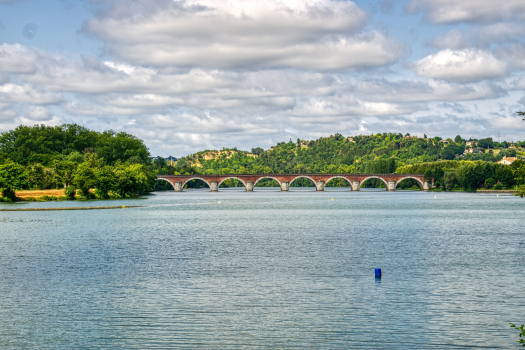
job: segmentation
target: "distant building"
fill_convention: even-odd
[[[512,163],[517,160],[517,157],[508,157],[504,156],[502,160],[501,160],[496,163],[507,165],[513,164]]]
[[[468,140],[467,142],[466,140],[465,146],[469,148],[472,148],[473,144],[473,141],[472,140]]]
[[[448,144],[449,142],[446,140],[440,140],[440,142],[444,144]]]
[[[346,139],[350,142],[351,142],[355,143],[356,141],[352,138],[354,137],[349,137]]]
[[[464,152],[464,154],[474,153],[475,152],[473,148],[468,148],[470,149],[466,149]]]

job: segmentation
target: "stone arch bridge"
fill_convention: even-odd
[[[394,191],[399,183],[405,179],[413,179],[417,181],[423,190],[427,191],[430,187],[429,183],[425,181],[422,174],[241,174],[230,174],[226,175],[157,175],[157,179],[170,182],[174,188],[176,192],[181,192],[188,181],[198,179],[207,183],[211,191],[217,191],[221,183],[228,179],[237,179],[243,183],[247,191],[252,191],[258,181],[269,178],[276,180],[279,184],[282,191],[288,191],[290,186],[296,179],[303,178],[308,178],[314,183],[317,191],[324,191],[325,184],[332,179],[339,178],[346,180],[350,185],[353,191],[358,191],[363,183],[369,179],[375,178],[380,180],[385,184],[388,191]]]

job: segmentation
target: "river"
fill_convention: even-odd
[[[1,204],[0,209],[75,206],[140,205],[144,207],[107,210],[24,212],[0,212],[0,348],[32,349],[261,348],[446,349],[468,348],[517,349],[518,332],[509,327],[509,322],[525,324],[525,234],[523,224],[525,200],[510,195],[363,190],[356,192],[333,190],[318,192],[302,188],[284,192],[258,188],[252,193],[230,188],[213,193],[205,190],[188,190],[181,193],[159,192],[141,199],[80,202]],[[382,279],[375,279],[374,268],[382,268]]]

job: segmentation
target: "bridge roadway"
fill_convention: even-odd
[[[225,175],[157,175],[157,180],[164,180],[171,183],[176,192],[181,192],[188,181],[196,179],[199,179],[207,183],[211,191],[217,191],[221,183],[228,179],[237,179],[243,183],[247,191],[252,191],[259,180],[268,178],[276,180],[279,184],[282,191],[288,191],[290,186],[296,179],[303,178],[307,178],[313,181],[317,191],[324,191],[325,184],[332,179],[338,178],[345,179],[350,185],[353,191],[359,191],[360,187],[366,180],[374,178],[378,179],[384,182],[388,191],[394,191],[399,183],[405,179],[413,179],[420,183],[422,190],[429,190],[430,186],[428,182],[424,181],[423,174],[241,174],[227,174]]]

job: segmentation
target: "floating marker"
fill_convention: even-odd
[[[122,206],[122,208],[125,208],[125,206]]]
[[[219,202],[218,200],[218,204],[221,204],[220,200]]]
[[[434,197],[437,198],[437,196]]]
[[[332,198],[331,200],[333,201],[335,199]]]
[[[375,271],[375,276],[377,277],[381,277],[381,270],[380,268],[376,268]]]

